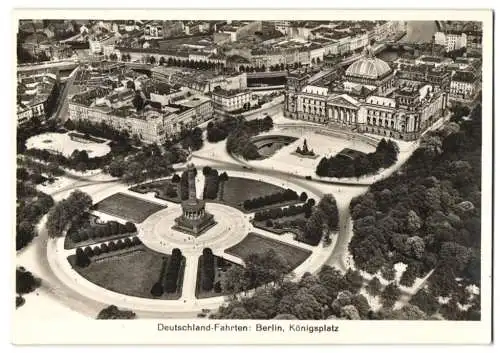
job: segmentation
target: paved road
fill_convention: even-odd
[[[71,73],[66,80],[64,88],[58,100],[57,107],[58,107],[55,113],[51,118],[63,122],[67,119],[68,115],[67,113],[68,109],[68,94],[70,89],[73,84],[78,72],[79,68],[77,67]]]

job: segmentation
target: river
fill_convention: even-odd
[[[401,38],[400,42],[404,43],[406,42],[413,43],[432,42],[434,33],[438,31],[435,21],[408,21],[407,26],[407,34],[402,38]],[[395,61],[399,56],[398,52],[394,50],[385,50],[376,55],[377,57],[387,62]]]

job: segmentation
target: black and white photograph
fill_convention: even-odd
[[[341,12],[280,17],[279,10],[262,17],[241,10],[234,16],[212,12],[194,16],[151,13],[145,17],[108,12],[72,10],[61,16],[56,12],[33,10],[16,14],[15,137],[15,291],[12,296],[14,328],[38,321],[36,328],[15,334],[16,342],[38,343],[27,336],[56,320],[63,326],[75,321],[96,329],[119,322],[123,326],[149,322],[149,330],[161,338],[187,331],[208,335],[320,333],[334,337],[346,332],[348,323],[403,326],[409,321],[422,321],[422,328],[466,322],[490,330],[492,316],[491,302],[492,44],[492,12],[484,10],[446,16],[446,12],[409,10],[402,18],[389,12],[342,16]]]

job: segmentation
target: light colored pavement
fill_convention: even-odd
[[[207,203],[206,208],[207,212],[212,213],[217,223],[201,235],[197,237],[172,229],[176,218],[180,216],[182,212],[180,205],[173,205],[170,207],[159,211],[147,218],[143,223],[138,225],[139,237],[144,244],[155,251],[170,254],[174,248],[179,248],[184,255],[201,255],[203,249],[207,247],[211,248],[213,252],[219,252],[238,243],[248,234],[250,227],[248,220],[243,213],[236,209],[225,205],[213,203]]]
[[[193,254],[185,254],[186,259],[184,271],[184,276],[182,290],[182,294],[181,298],[177,301],[177,305],[181,306],[181,307],[187,304],[196,305],[197,299],[195,296],[197,276],[198,263],[199,255]]]

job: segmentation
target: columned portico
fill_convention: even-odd
[[[357,109],[349,108],[341,106],[330,106],[328,109],[328,117],[331,122],[337,123],[343,125],[351,125],[356,124],[357,118]]]

